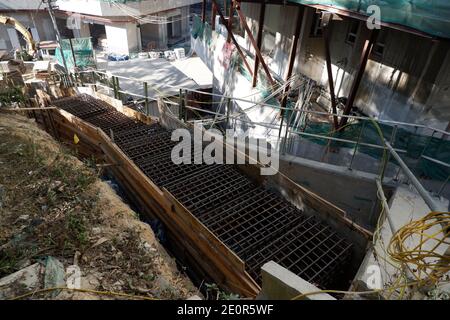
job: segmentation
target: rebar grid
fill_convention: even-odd
[[[174,164],[171,158],[172,148],[178,143],[171,140],[171,131],[164,129],[158,124],[147,125],[141,122],[132,120],[101,101],[88,96],[82,96],[59,99],[53,104],[103,129],[109,136],[112,129],[115,142],[158,187],[165,187],[212,232],[244,261],[251,276],[260,283],[260,268],[266,262],[272,260],[287,268],[304,279],[324,288],[332,282],[338,273],[343,271],[351,258],[351,244],[337,234],[328,226],[303,212],[279,196],[256,185],[231,165],[218,165],[194,164],[195,153],[190,156],[192,164]],[[195,150],[191,144],[191,150],[198,153],[203,150]]]

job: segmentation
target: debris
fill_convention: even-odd
[[[93,246],[90,247],[93,248],[94,248],[101,245],[102,244],[108,241],[109,239],[105,237],[100,238]]]
[[[13,297],[24,293],[31,290],[35,290],[40,288],[42,273],[42,267],[40,263],[36,263],[5,277],[0,280],[0,299],[5,299]]]
[[[44,282],[44,286],[47,290],[47,288],[63,287],[65,286],[65,270],[64,266],[58,259],[48,256],[46,260],[45,273]],[[59,291],[54,291],[50,294],[54,297],[59,294]]]
[[[4,188],[3,185],[0,184],[0,208],[2,208],[2,204],[4,192]]]
[[[154,288],[158,298],[184,299],[197,291],[187,278],[178,273],[175,264],[159,245],[150,227],[139,219],[138,215],[127,206],[108,185],[100,180],[87,166],[60,147],[48,135],[29,120],[18,115],[0,114],[0,127],[8,129],[0,132],[0,161],[4,164],[0,176],[1,185],[0,196],[2,203],[0,218],[0,248],[5,268],[0,269],[0,278],[28,268],[44,257],[40,267],[39,279],[29,285],[0,286],[0,298],[16,297],[40,289],[52,287],[80,287],[84,289],[117,291],[133,295],[138,294],[151,296]],[[29,296],[30,299],[105,299],[95,294],[64,291],[51,291],[52,295],[48,293],[39,293]],[[160,283],[165,288],[174,285],[175,290],[162,292],[157,288],[154,280],[158,274],[164,274],[165,280]],[[114,300],[123,297],[109,297]]]

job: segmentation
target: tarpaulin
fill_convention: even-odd
[[[450,0],[289,0],[289,2],[307,5],[321,5],[330,6],[359,13],[359,14],[368,15],[367,10],[369,6],[374,5],[380,6],[381,16],[381,21],[388,23],[395,23],[421,31],[437,37],[450,38]]]

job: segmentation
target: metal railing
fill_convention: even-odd
[[[333,114],[326,112],[311,110],[297,110],[287,107],[283,108],[279,106],[257,101],[206,92],[186,87],[167,84],[152,84],[138,79],[116,75],[97,70],[79,71],[71,76],[77,84],[102,87],[113,93],[115,98],[123,100],[124,96],[130,96],[136,98],[138,103],[145,103],[144,113],[149,114],[149,102],[164,98],[178,96],[175,92],[179,92],[177,102],[173,100],[164,100],[167,104],[180,107],[179,115],[184,114],[182,108],[217,116],[228,124],[233,120],[244,123],[254,128],[258,126],[276,130],[285,130],[287,136],[294,136],[319,139],[323,139],[329,142],[339,142],[354,145],[348,169],[352,169],[357,154],[360,146],[381,150],[388,153],[388,157],[381,161],[379,166],[381,182],[383,181],[387,164],[392,156],[399,165],[398,171],[394,179],[398,178],[400,171],[404,172],[409,181],[414,184],[418,182],[405,172],[406,167],[402,167],[399,160],[403,161],[398,154],[406,154],[408,150],[393,147],[396,133],[400,126],[416,133],[421,130],[430,132],[429,138],[416,161],[426,160],[443,167],[450,168],[450,164],[440,161],[425,154],[433,138],[440,134],[440,139],[449,139],[450,132],[424,125],[390,120],[383,120],[362,116]],[[311,133],[292,129],[287,123],[281,126],[272,123],[258,122],[246,120],[241,117],[249,107],[236,115],[229,112],[221,113],[203,109],[190,105],[186,97],[188,93],[196,93],[213,98],[218,98],[226,100],[226,104],[242,102],[250,104],[252,108],[256,106],[272,108],[278,110],[286,110],[313,115],[328,117],[331,119],[334,115],[354,120],[362,121],[362,127],[356,140],[345,139],[322,134]],[[361,142],[366,121],[393,126],[392,134],[388,142],[383,141],[384,137],[380,137],[380,144]],[[119,79],[139,83],[142,87],[143,94],[120,89]],[[438,189],[437,194],[442,195],[450,179],[449,175]],[[280,151],[285,152],[286,139],[280,138]],[[149,95],[149,88],[159,93],[157,97]],[[86,74],[90,75],[92,82],[86,81]],[[161,89],[165,87],[172,89],[170,93]]]

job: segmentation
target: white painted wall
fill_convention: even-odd
[[[111,53],[125,54],[129,54],[138,48],[138,43],[137,28],[135,23],[117,23],[113,25],[105,25],[106,34],[108,45],[108,51]]]
[[[100,16],[104,14],[102,14],[102,9],[101,2],[96,0],[57,0],[57,4],[60,9],[61,10],[80,13],[85,14],[96,15]]]

